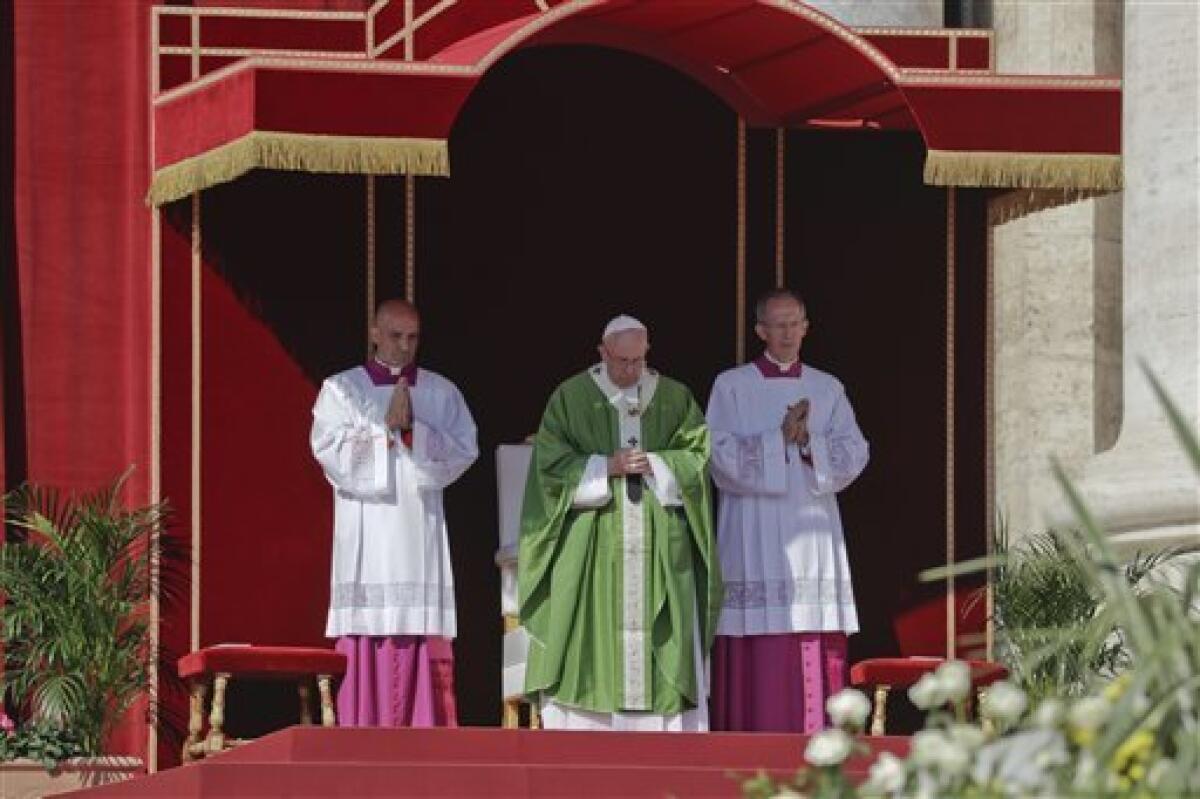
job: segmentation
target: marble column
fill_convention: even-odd
[[[943,0],[907,0],[903,2],[878,2],[874,0],[809,0],[807,4],[829,15],[845,25],[856,27],[909,27],[940,28],[943,23]]]
[[[1094,454],[1114,445],[1121,412],[1121,197],[1116,195],[1046,210],[994,225],[990,229],[994,294],[994,471],[996,504],[1014,538],[1045,529],[1051,521],[1046,512],[1058,506],[1061,493],[1050,472],[1051,458],[1058,458],[1070,472],[1079,473]],[[1022,0],[997,0],[992,7],[999,72],[1022,74],[1119,74],[1121,69],[1121,4],[1112,0],[1078,0],[1066,3],[1029,3]],[[993,205],[998,211],[1005,201],[1003,197]]]
[[[1200,483],[1177,443],[1141,369],[1142,362],[1160,378],[1194,430],[1200,429],[1200,83],[1200,3],[1128,0],[1124,8],[1125,48],[1122,141],[1125,182],[1123,226],[1124,414],[1116,446],[1086,462],[1078,483],[1095,514],[1122,545],[1141,548],[1200,540]],[[1062,506],[1053,511],[1057,520],[1069,518]]]

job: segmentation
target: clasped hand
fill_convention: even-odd
[[[637,448],[622,448],[613,453],[608,459],[608,475],[617,477],[633,474],[647,474],[652,471],[647,453]]]
[[[793,405],[789,405],[781,426],[785,442],[794,443],[802,447],[807,445],[809,441],[809,434],[807,424],[810,404],[808,398],[802,398]]]
[[[408,430],[412,428],[412,402],[408,384],[406,378],[401,377],[398,381],[392,394],[385,417],[385,423],[389,430]]]

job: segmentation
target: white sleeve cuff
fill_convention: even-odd
[[[834,493],[834,485],[832,465],[829,450],[829,441],[827,436],[810,435],[809,445],[811,454],[814,477],[812,488],[812,494],[819,495]]]
[[[588,461],[583,474],[573,496],[572,504],[573,508],[590,509],[601,508],[611,500],[608,476],[607,457],[600,455],[591,455]]]
[[[679,485],[671,469],[661,457],[653,453],[648,453],[648,459],[651,467],[652,473],[646,476],[646,480],[662,507],[680,506],[684,503]]]

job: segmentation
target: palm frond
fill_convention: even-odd
[[[4,642],[3,687],[13,704],[34,716],[78,731],[90,753],[98,754],[109,729],[140,695],[148,693],[152,707],[156,701],[147,673],[155,655],[150,646],[149,603],[156,587],[166,595],[178,595],[187,573],[182,567],[179,546],[162,546],[169,508],[163,503],[127,508],[121,498],[128,471],[108,486],[92,492],[67,497],[51,489],[25,485],[4,496],[8,524],[27,533],[0,544],[0,589],[8,600],[1,613]]]

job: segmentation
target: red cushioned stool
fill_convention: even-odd
[[[886,726],[886,702],[891,689],[895,687],[907,688],[915,684],[924,674],[936,671],[946,660],[944,656],[918,653],[946,652],[946,605],[944,600],[938,599],[907,611],[895,620],[894,628],[902,656],[867,659],[854,664],[850,671],[850,685],[866,689],[873,688],[873,713],[870,731],[872,735],[884,735]],[[959,657],[970,669],[972,693],[982,698],[983,689],[1008,675],[1007,667],[991,661]],[[960,594],[955,597],[959,623],[964,629],[981,629],[984,623],[983,603],[973,601],[969,595]]]
[[[293,681],[297,684],[300,701],[302,724],[312,724],[310,684],[314,678],[320,694],[322,725],[330,727],[336,723],[332,692],[332,678],[345,674],[347,658],[343,654],[320,648],[238,645],[219,645],[198,650],[179,659],[178,668],[180,677],[188,682],[190,690],[189,733],[182,750],[184,763],[230,747],[235,741],[227,739],[223,730],[226,688],[233,677]],[[208,734],[202,741],[204,703],[211,684],[212,695]]]

